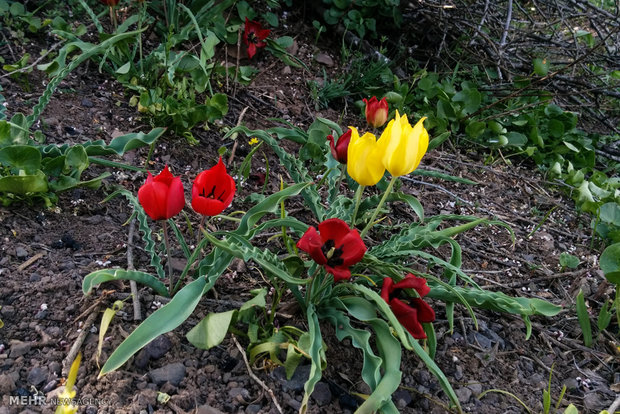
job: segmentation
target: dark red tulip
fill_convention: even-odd
[[[334,158],[343,164],[347,164],[347,158],[348,148],[351,138],[352,131],[349,128],[344,134],[339,137],[337,143],[334,142],[334,138],[331,134],[327,136],[327,140],[329,141],[330,145],[331,152]]]
[[[358,233],[356,229],[350,229],[348,225],[342,220],[337,218],[332,218],[321,222],[318,226],[318,231],[313,227],[309,227],[297,244],[298,248],[308,253],[315,262],[325,267],[326,271],[334,276],[334,281],[347,280],[352,276],[349,267],[359,262],[363,257],[367,249]]]
[[[369,101],[364,98],[363,100],[366,105],[365,114],[368,124],[376,128],[383,126],[386,122],[388,117],[388,104],[386,98],[382,98],[379,102],[374,95]]]
[[[99,0],[100,2],[101,3],[107,6],[113,7],[114,6],[118,5],[118,4],[120,0]]]
[[[425,302],[421,299],[431,291],[426,283],[426,279],[407,274],[404,279],[395,284],[391,278],[384,278],[381,292],[381,296],[389,305],[398,320],[415,339],[423,339],[427,337],[421,324],[423,322],[433,322],[435,318],[434,310]],[[397,296],[402,289],[414,289],[420,297],[414,299],[403,294],[406,299],[399,299]]]
[[[202,172],[198,175],[194,181],[192,189],[192,208],[200,214],[207,216],[214,216],[219,214],[230,205],[233,199],[236,189],[235,183],[232,177],[227,172],[220,156],[218,163],[210,169]]]
[[[138,190],[138,199],[147,214],[154,220],[162,220],[171,218],[180,212],[185,205],[184,190],[180,177],[174,177],[166,165],[162,172],[154,177],[149,173],[145,184]]]
[[[260,23],[246,19],[248,18],[246,16],[245,23],[245,29],[243,35],[243,40],[247,47],[247,52],[250,59],[256,54],[257,48],[261,48],[266,46],[266,43],[262,41],[267,38],[270,33],[270,29],[263,29]]]

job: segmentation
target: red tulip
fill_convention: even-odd
[[[174,177],[166,166],[162,172],[154,177],[149,173],[145,184],[141,186],[138,192],[138,199],[147,214],[154,220],[159,220],[168,219],[179,213],[185,205],[184,190],[180,177]]]
[[[390,306],[393,312],[399,321],[415,339],[423,339],[427,337],[420,322],[431,322],[435,320],[435,314],[433,309],[425,302],[421,299],[431,291],[426,283],[426,279],[407,274],[404,279],[395,284],[391,278],[384,278],[381,292],[381,296]],[[412,298],[408,297],[405,301],[396,297],[401,289],[414,289],[420,297],[418,298]]]
[[[331,134],[327,136],[327,140],[329,141],[330,145],[331,152],[334,158],[343,164],[347,164],[347,158],[348,148],[351,138],[352,132],[350,128],[349,130],[339,137],[337,143],[334,142],[334,138]]]
[[[364,98],[363,100],[366,105],[365,113],[366,119],[369,124],[375,128],[381,127],[386,123],[388,116],[388,104],[386,98],[382,98],[379,102],[374,95],[369,101]]]
[[[114,6],[118,5],[118,4],[120,0],[99,0],[100,2],[101,3],[107,6],[113,7]]]
[[[220,156],[218,163],[210,169],[202,172],[198,175],[194,181],[192,189],[192,208],[200,214],[207,216],[214,216],[219,214],[230,205],[234,196],[236,189],[235,183],[232,177],[228,174]]]
[[[332,218],[321,222],[318,226],[318,231],[313,227],[309,227],[297,244],[298,248],[308,253],[315,262],[325,267],[326,271],[334,276],[334,281],[347,280],[352,276],[349,267],[359,262],[363,257],[367,249],[358,233],[356,229],[350,229],[348,225],[342,220],[337,218]]]
[[[244,42],[247,46],[247,52],[250,59],[256,54],[257,48],[261,48],[266,46],[266,43],[262,41],[267,38],[270,33],[270,29],[263,29],[260,23],[246,19],[248,18],[246,16],[245,23],[245,29],[243,34],[243,38]]]

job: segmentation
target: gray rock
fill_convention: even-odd
[[[36,366],[29,371],[27,378],[28,383],[36,387],[38,387],[45,382],[48,376],[48,369]]]
[[[469,388],[471,390],[474,395],[475,396],[476,396],[482,393],[482,384],[478,383],[473,383],[475,384],[470,384],[466,387]]]
[[[21,246],[17,246],[15,251],[16,253],[16,257],[20,259],[25,259],[29,254],[27,250],[23,247]]]
[[[30,275],[29,280],[31,282],[37,282],[41,280],[41,275],[35,272]]]
[[[48,310],[40,310],[35,316],[36,319],[45,319],[49,313]]]
[[[314,58],[317,62],[326,66],[331,67],[335,64],[334,63],[333,59],[327,54],[322,52],[317,54]]]
[[[585,411],[590,412],[598,412],[606,408],[609,403],[603,399],[599,393],[595,392],[589,392],[584,396],[583,403],[585,407]]]
[[[258,414],[262,408],[262,406],[257,404],[249,404],[245,409],[245,413],[248,414]]]
[[[11,345],[10,358],[16,358],[20,356],[24,355],[29,352],[31,348],[31,344],[26,342],[18,342],[20,341],[16,342]]]
[[[14,380],[11,376],[6,374],[2,374],[1,376],[0,374],[0,395],[8,395],[12,393],[16,388],[16,385]]]
[[[460,402],[464,404],[464,403],[468,402],[472,395],[472,390],[466,387],[462,387],[455,390],[455,392],[459,401]]]
[[[206,404],[201,406],[197,407],[195,413],[198,414],[224,414],[223,412],[217,409]]]
[[[312,394],[312,398],[314,399],[318,406],[322,406],[326,405],[330,403],[332,399],[332,394],[328,384],[324,383],[325,382],[319,381],[315,386],[314,390]]]
[[[410,393],[404,389],[400,389],[393,393],[392,398],[395,403],[396,407],[400,410],[402,410],[406,407],[411,403],[413,399]]]
[[[285,392],[290,391],[299,391],[303,390],[305,382],[306,382],[309,376],[310,370],[310,365],[304,365],[302,366],[298,366],[290,380],[286,380],[286,373],[284,367],[281,366],[276,368],[272,373],[272,377],[282,383],[282,387]]]
[[[168,382],[177,387],[184,378],[186,374],[186,369],[184,365],[180,362],[166,365],[160,368],[155,369],[148,372],[148,374],[152,382],[158,385],[162,385],[167,382]]]
[[[85,97],[85,98],[82,99],[81,104],[83,107],[90,108],[94,106],[94,103],[89,99]]]
[[[287,397],[286,403],[287,405],[296,411],[299,411],[301,404],[300,402],[290,397],[288,399]]]
[[[147,367],[149,361],[158,359],[165,355],[171,348],[172,344],[170,340],[167,336],[160,335],[148,344],[140,352],[136,358],[134,364],[139,368],[143,369]]]
[[[243,400],[248,400],[250,397],[249,391],[246,389],[242,387],[234,387],[229,390],[229,396],[233,399],[239,399],[240,396]]]

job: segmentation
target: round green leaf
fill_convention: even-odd
[[[620,284],[620,243],[615,243],[615,244],[608,246],[602,253],[599,261],[601,269],[605,275],[606,279],[611,283],[616,284]]]

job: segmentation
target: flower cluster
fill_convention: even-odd
[[[138,199],[147,214],[154,220],[166,220],[178,214],[185,205],[184,189],[180,177],[174,177],[166,165],[162,172],[154,177],[149,172],[146,182],[138,191]],[[195,211],[204,216],[214,216],[219,214],[231,204],[236,188],[233,178],[228,174],[220,156],[219,162],[213,167],[200,173],[194,181],[192,189],[192,207]]]

